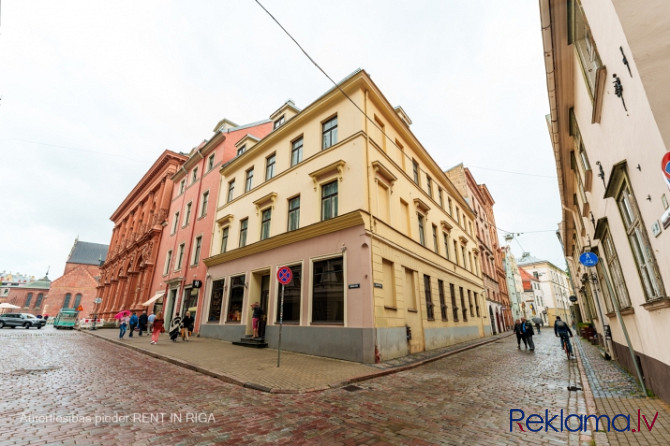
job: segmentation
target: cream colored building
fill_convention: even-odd
[[[570,291],[570,287],[567,274],[562,270],[550,262],[533,257],[529,253],[525,253],[517,262],[518,266],[532,276],[540,285],[540,293],[543,305],[542,312],[546,312],[542,319],[552,327],[558,315],[562,320],[572,325],[576,317],[572,313],[571,302],[569,301]],[[526,309],[527,319],[531,309]]]
[[[211,255],[208,259],[207,300],[201,322],[201,335],[236,341],[251,333],[251,303],[258,302],[268,315],[264,338],[272,348],[278,345],[281,288],[276,278],[279,267],[290,266],[294,280],[283,290],[282,349],[369,363],[392,358],[484,336],[488,324],[472,211],[440,168],[410,130],[411,121],[400,107],[392,107],[365,71],[359,70],[301,111],[289,104],[272,114],[276,129],[264,139],[238,142],[247,149],[221,169],[221,183]]]
[[[637,363],[646,387],[670,402],[670,351],[663,341],[670,338],[670,300],[667,293],[670,286],[670,212],[668,208],[669,185],[661,169],[661,161],[670,148],[670,89],[668,85],[668,67],[670,63],[670,3],[663,0],[580,0],[568,1],[540,0],[540,6],[550,108],[548,123],[556,161],[563,212],[560,236],[574,281],[582,315],[593,322],[602,340],[610,326],[612,342],[603,343],[615,359],[635,375]],[[579,262],[580,255],[590,251],[600,258],[595,266],[586,267]]]

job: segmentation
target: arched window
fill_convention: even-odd
[[[70,308],[70,305],[71,295],[72,294],[68,293],[65,295],[65,299],[63,304],[63,308]]]
[[[39,308],[40,307],[44,296],[43,297],[43,293],[39,293],[36,300],[34,307],[37,308]]]
[[[33,293],[28,293],[26,299],[24,307],[29,307],[31,301],[33,296]]]
[[[75,299],[73,308],[77,309],[79,306],[81,301],[82,295],[79,293],[75,295]]]

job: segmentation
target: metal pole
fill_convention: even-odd
[[[280,305],[279,329],[278,344],[278,348],[277,367],[280,367],[281,341],[282,330],[283,324],[283,314],[284,292],[284,284],[282,284],[281,292]]]

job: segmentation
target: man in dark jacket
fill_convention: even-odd
[[[515,322],[514,329],[513,329],[516,336],[518,347],[519,350],[520,348],[520,344],[522,339],[526,349],[528,348],[526,339],[523,337],[523,333],[521,325],[521,322],[518,318]]]
[[[521,330],[522,330],[523,336],[528,346],[530,351],[534,351],[534,343],[532,338],[534,334],[533,327],[532,323],[524,318],[521,319],[522,323]]]
[[[561,320],[561,319],[558,315],[555,322],[554,327],[555,335],[561,338],[561,345],[562,347],[564,340],[567,344],[570,355],[574,357],[574,355],[569,337],[573,337],[573,334],[567,323]]]
[[[139,336],[142,336],[143,331],[147,331],[148,317],[145,309],[145,311],[139,316]]]

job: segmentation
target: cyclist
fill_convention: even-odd
[[[561,346],[563,346],[563,342],[566,342],[571,356],[574,357],[574,355],[569,337],[573,337],[573,334],[569,327],[567,323],[561,320],[561,319],[558,315],[555,322],[554,327],[555,335],[561,338]]]

